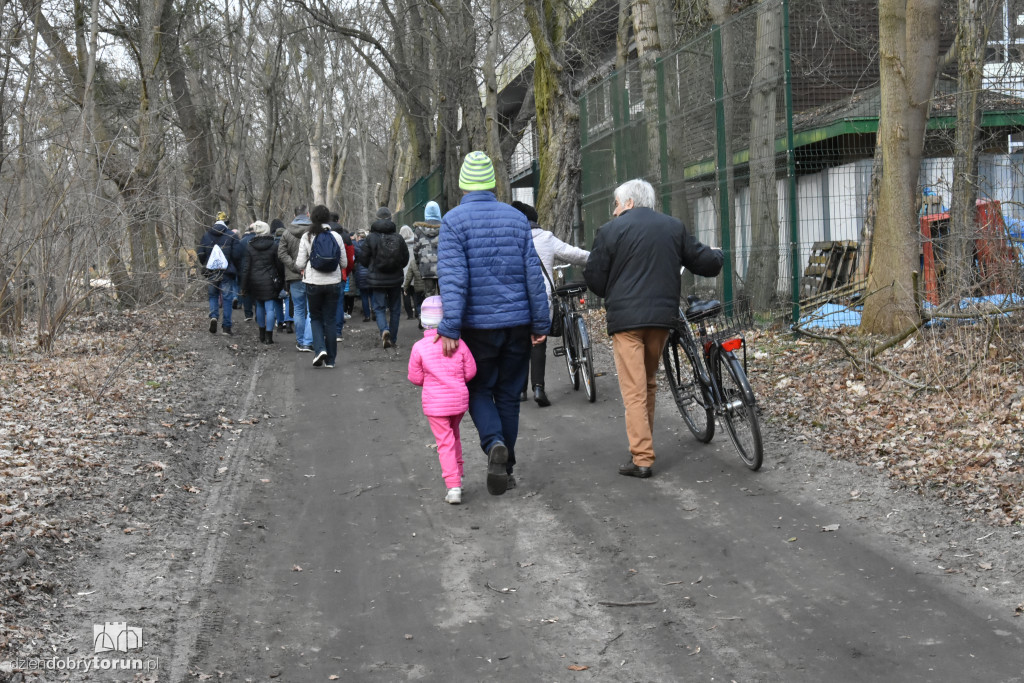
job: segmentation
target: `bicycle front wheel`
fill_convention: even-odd
[[[591,349],[585,321],[581,316],[576,321],[578,326],[577,333],[577,337],[579,340],[579,367],[582,380],[588,399],[588,401],[592,403],[596,401],[596,388]]]
[[[575,327],[571,316],[567,315],[563,319],[563,342],[564,354],[569,378],[574,390],[578,390],[580,385],[579,362],[579,355],[578,346],[575,337]]]
[[[720,352],[717,357],[716,376],[721,387],[724,407],[723,415],[727,430],[743,462],[749,469],[756,471],[761,467],[763,460],[763,445],[754,396],[741,363],[731,352]]]
[[[670,390],[676,405],[688,428],[697,440],[707,444],[713,439],[715,427],[714,412],[703,386],[698,379],[696,369],[678,333],[672,331],[663,352],[663,362]]]

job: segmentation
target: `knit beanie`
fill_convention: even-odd
[[[254,231],[256,235],[270,235],[270,226],[266,222],[260,221],[256,221],[249,226]]]
[[[426,204],[424,214],[424,222],[441,222],[441,213],[439,205],[435,201],[431,201]]]
[[[459,188],[468,191],[493,189],[496,184],[494,170],[492,163],[488,156],[483,151],[473,151],[467,155],[462,166],[459,178]]]
[[[441,322],[443,318],[442,297],[434,295],[426,298],[421,305],[420,321],[424,328],[436,328]]]
[[[376,218],[381,219],[392,219],[392,214],[389,208],[385,206],[378,207],[376,214]]]

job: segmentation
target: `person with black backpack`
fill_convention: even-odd
[[[383,348],[388,349],[396,343],[402,306],[402,286],[404,278],[404,269],[409,260],[409,249],[404,239],[399,235],[390,211],[385,205],[378,209],[369,234],[363,243],[358,258],[359,263],[368,268],[367,283],[373,291],[373,306]]]
[[[301,238],[295,264],[302,275],[302,280],[305,285],[310,318],[314,358],[313,363],[314,367],[334,368],[337,354],[336,318],[342,271],[350,266],[347,252],[341,235],[331,230],[329,223],[330,213],[326,206],[316,205],[310,214],[311,227]]]

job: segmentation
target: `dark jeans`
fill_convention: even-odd
[[[314,355],[326,350],[327,355],[326,364],[334,364],[337,355],[336,326],[336,315],[340,288],[337,284],[320,285],[306,284],[306,299],[308,303]]]
[[[224,275],[220,282],[208,284],[209,318],[217,319],[223,311],[223,320],[222,327],[228,329],[232,328],[232,306],[238,291],[238,286],[234,276]]]
[[[526,381],[529,370],[532,343],[529,325],[491,330],[467,329],[462,330],[462,338],[473,355],[477,366],[477,375],[468,382],[469,396],[469,411],[479,434],[482,449],[486,452],[497,442],[503,442],[508,449],[507,471],[511,473],[516,462],[515,445],[518,434],[520,406],[520,393]]]
[[[379,331],[382,333],[388,329],[392,343],[396,342],[401,316],[401,285],[384,288],[373,288],[373,306]]]
[[[361,305],[363,313],[364,319],[370,319],[374,316],[372,301],[373,290],[368,288],[364,288],[360,290]]]

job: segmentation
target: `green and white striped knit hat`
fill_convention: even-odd
[[[487,155],[481,151],[473,151],[467,155],[462,166],[459,178],[459,188],[468,191],[493,189],[496,183],[493,165]]]

